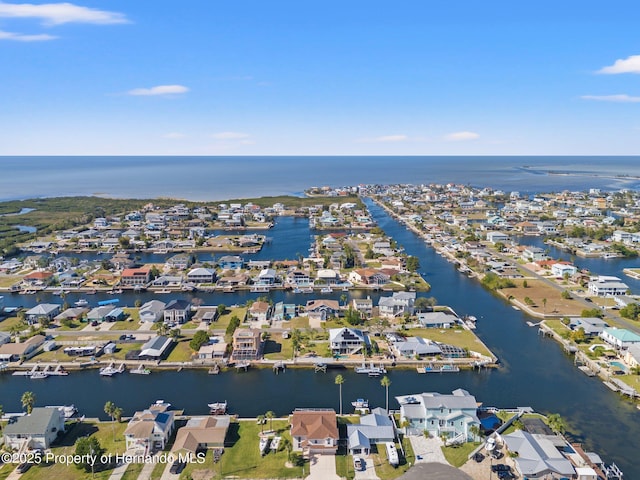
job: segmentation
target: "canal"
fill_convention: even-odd
[[[422,272],[433,288],[427,295],[436,297],[439,303],[451,305],[458,313],[475,315],[478,319],[476,332],[501,360],[501,369],[478,372],[419,375],[410,370],[394,370],[390,372],[390,397],[426,391],[449,392],[460,387],[466,389],[485,405],[504,407],[529,406],[543,413],[560,413],[566,420],[573,439],[598,452],[608,461],[615,461],[629,478],[640,478],[640,464],[633,462],[640,428],[640,414],[634,406],[622,400],[598,381],[583,375],[555,342],[539,337],[536,329],[526,326],[527,317],[500,298],[483,289],[478,282],[462,275],[417,236],[390,217],[379,207],[368,201],[371,213],[381,227],[411,254],[419,258]],[[156,372],[149,376],[129,375],[101,378],[96,371],[74,372],[67,377],[36,380],[0,374],[0,402],[6,411],[20,411],[20,397],[27,389],[35,393],[38,405],[74,403],[84,415],[106,417],[103,411],[104,402],[111,400],[129,415],[158,399],[163,399],[189,414],[201,414],[207,411],[207,403],[227,400],[231,411],[242,416],[255,416],[272,409],[277,415],[285,415],[297,407],[339,407],[338,387],[333,382],[339,372],[347,379],[342,388],[345,408],[358,397],[368,398],[372,405],[384,405],[385,391],[379,380],[357,375],[350,370],[330,370],[325,374],[295,369],[276,375],[269,369],[254,368],[245,373],[230,372],[211,376],[204,371]],[[204,298],[208,304],[241,303],[251,294],[239,295],[211,294]],[[309,237],[308,226],[301,222],[295,227],[303,231],[298,238]],[[397,408],[397,403],[392,398],[390,408]],[[278,298],[285,294],[280,292],[271,294]],[[293,258],[295,250],[288,255]]]

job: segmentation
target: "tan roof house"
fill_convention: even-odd
[[[230,423],[230,418],[227,414],[222,416],[214,416],[194,417],[190,419],[184,427],[178,429],[175,442],[172,448],[172,452],[184,450],[194,453],[197,451],[205,449],[224,449],[224,442]]]
[[[20,343],[7,343],[0,346],[0,361],[17,361],[24,357],[26,359],[33,357],[38,351],[39,347],[45,342],[45,336],[41,335],[36,335]]]
[[[293,450],[308,453],[335,454],[337,450],[337,446],[339,437],[336,414],[333,409],[296,409],[291,416],[291,434],[293,441]]]

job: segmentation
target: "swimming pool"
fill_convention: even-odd
[[[626,372],[627,371],[627,367],[623,364],[619,362],[615,361],[608,362],[610,366]]]

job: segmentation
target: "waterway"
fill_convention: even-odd
[[[386,214],[381,208],[369,203],[371,213],[381,227],[411,254],[419,258],[422,272],[434,288],[427,295],[434,295],[441,304],[451,305],[459,314],[472,314],[478,318],[477,334],[502,361],[501,369],[478,372],[418,375],[414,371],[397,369],[390,372],[390,408],[399,407],[392,396],[427,391],[449,392],[457,388],[465,388],[484,404],[505,407],[528,406],[545,413],[558,412],[566,419],[571,436],[620,466],[628,478],[640,478],[640,464],[634,461],[640,422],[639,412],[633,405],[620,399],[597,380],[584,375],[572,365],[572,361],[554,341],[538,337],[537,329],[526,326],[528,317],[459,272],[414,234]],[[149,376],[123,375],[103,379],[96,371],[74,372],[68,377],[36,381],[4,374],[0,376],[0,399],[5,411],[19,411],[21,394],[27,390],[34,391],[39,405],[75,403],[86,416],[104,416],[103,405],[109,399],[124,408],[126,416],[158,399],[164,399],[189,414],[205,414],[209,402],[228,400],[231,411],[242,416],[255,416],[271,409],[278,415],[285,415],[297,407],[339,407],[338,389],[334,382],[335,374],[344,374],[346,381],[342,388],[345,412],[357,397],[368,398],[372,405],[385,405],[385,391],[379,380],[357,375],[350,370],[330,370],[325,374],[293,369],[276,376],[270,369],[251,369],[245,373],[230,372],[211,376],[204,371],[156,372]],[[209,303],[234,303],[229,296],[218,294],[209,299]]]

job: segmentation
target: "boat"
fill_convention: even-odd
[[[269,445],[269,441],[268,437],[261,437],[259,443],[259,450],[261,455],[265,455]]]
[[[278,449],[280,445],[281,439],[281,437],[279,436],[275,436],[272,440],[271,442],[270,449],[277,452]]]
[[[329,286],[321,288],[320,293],[325,294],[332,293],[333,291],[333,289]]]
[[[57,406],[47,406],[44,408],[56,408],[62,412],[65,418],[70,418],[74,416],[78,411],[76,407],[72,404],[73,405]]]
[[[84,307],[89,305],[89,302],[85,299],[82,298],[80,299],[73,304],[77,307]]]
[[[304,289],[303,288],[302,293],[306,294],[310,294],[314,292],[313,288],[311,287],[309,287]]]
[[[212,415],[222,415],[226,413],[227,407],[227,402],[225,401],[223,402],[209,403],[208,406]]]
[[[268,293],[270,290],[269,286],[261,285],[256,285],[252,286],[250,291],[254,293]]]
[[[36,371],[32,373],[29,376],[30,379],[43,379],[48,377],[48,373],[44,371]]]
[[[293,293],[295,294],[299,294],[303,292],[302,291],[300,288],[297,287],[293,289]]]
[[[151,370],[147,368],[145,368],[143,364],[141,364],[135,369],[130,370],[130,373],[137,374],[147,375],[151,374]]]
[[[112,364],[109,365],[109,366],[101,368],[98,373],[102,376],[108,376],[110,377],[114,375],[119,373],[123,373],[125,370],[124,364],[122,364],[118,367],[117,368]]]
[[[602,254],[601,258],[606,259],[620,258],[618,257],[620,256],[616,253],[607,252],[607,253]]]
[[[352,406],[357,409],[365,409],[369,408],[369,404],[368,400],[361,398],[359,398],[355,401],[351,402]]]
[[[399,464],[399,458],[395,443],[391,442],[385,442],[386,451],[388,460],[390,465],[397,467]]]

